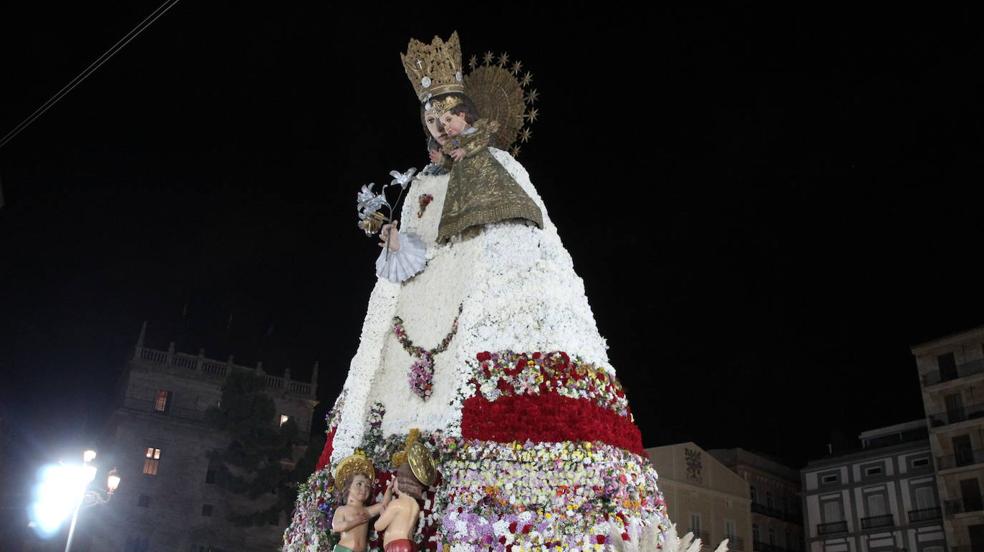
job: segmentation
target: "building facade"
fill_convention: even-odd
[[[860,435],[862,449],[809,462],[801,472],[806,543],[809,552],[945,552],[946,542],[928,434],[923,419],[865,432]]]
[[[802,552],[804,547],[799,472],[769,457],[739,448],[712,450],[708,452],[748,483],[751,506],[751,524],[752,550],[758,552]]]
[[[80,544],[93,551],[150,552],[216,552],[278,550],[288,518],[284,513],[270,519],[267,526],[240,527],[227,519],[230,512],[255,511],[276,502],[276,496],[267,496],[248,501],[244,496],[233,495],[215,485],[216,472],[206,456],[210,451],[227,447],[228,438],[205,423],[205,410],[219,404],[223,382],[233,371],[250,371],[261,374],[278,411],[271,424],[281,424],[292,418],[297,423],[302,440],[309,436],[315,400],[317,366],[312,383],[293,381],[288,371],[283,378],[262,373],[262,365],[252,368],[236,365],[232,357],[224,362],[175,352],[173,345],[166,351],[144,348],[142,335],[123,379],[121,403],[114,413],[111,451],[105,462],[116,467],[123,481],[113,499],[96,515],[80,516]],[[293,457],[296,461],[305,447],[298,447]],[[289,461],[283,467],[292,468]]]
[[[930,437],[937,472],[938,491],[944,506],[944,524],[948,541],[954,552],[984,552],[984,501],[981,489],[984,478],[984,327],[918,345],[912,348],[919,374]]]
[[[748,484],[737,474],[692,442],[678,444],[645,449],[659,474],[660,488],[664,495],[670,519],[675,521],[679,535],[691,532],[702,540],[703,548],[713,550],[722,539],[729,539],[729,549],[736,551],[749,551],[751,542],[751,503]]]

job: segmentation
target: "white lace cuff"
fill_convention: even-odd
[[[376,262],[376,276],[395,283],[402,283],[422,271],[426,264],[426,246],[419,237],[411,233],[404,234],[400,233],[398,238],[400,247],[397,251],[390,251],[384,246]]]

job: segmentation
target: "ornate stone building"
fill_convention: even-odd
[[[256,510],[273,502],[277,497],[260,497],[252,502],[216,487],[214,470],[210,468],[207,452],[227,446],[227,437],[205,424],[205,410],[218,404],[225,377],[236,371],[250,371],[262,375],[278,412],[270,424],[280,424],[291,418],[297,423],[303,440],[309,436],[315,400],[317,365],[311,383],[292,380],[289,371],[282,377],[264,374],[261,364],[254,368],[237,365],[231,356],[226,362],[174,351],[173,342],[166,352],[143,347],[143,330],[122,381],[119,405],[113,417],[111,451],[99,463],[116,466],[123,480],[114,498],[95,515],[80,516],[80,550],[134,552],[229,552],[279,550],[287,516],[270,519],[267,526],[243,528],[226,519],[231,510]],[[293,457],[296,461],[305,447],[298,447]]]
[[[734,471],[748,483],[751,503],[752,550],[756,552],[801,552],[804,547],[799,472],[769,457],[740,448],[710,450],[710,454]]]
[[[749,486],[741,477],[708,453],[692,442],[645,449],[659,474],[660,486],[667,504],[669,517],[675,522],[680,535],[690,532],[701,538],[704,550],[714,549],[721,540],[729,538],[729,550],[747,552],[751,550],[751,527]]]

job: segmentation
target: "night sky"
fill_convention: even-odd
[[[409,41],[459,31],[465,55],[507,51],[533,72],[541,116],[520,155],[573,259],[648,446],[691,440],[706,448],[739,446],[779,456],[795,467],[822,455],[833,438],[852,444],[858,432],[923,416],[911,344],[984,324],[981,263],[984,156],[984,41],[978,15],[969,13],[860,13],[829,9],[787,11],[620,11],[606,5],[407,4],[403,11],[371,6],[186,1],[179,4],[0,152],[0,173],[6,205],[0,213],[0,407],[23,458],[44,457],[103,432],[118,379],[144,320],[149,321],[148,346],[164,349],[172,339],[181,351],[263,364],[269,373],[308,377],[315,359],[321,362],[319,419],[341,387],[358,342],[379,249],[356,228],[355,192],[367,182],[388,182],[389,169],[423,168],[427,161],[415,97],[398,58]],[[0,134],[6,133],[159,5],[154,1],[29,7],[0,13]]]

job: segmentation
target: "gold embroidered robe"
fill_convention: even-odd
[[[453,163],[450,172],[446,197],[439,225],[437,241],[443,243],[468,228],[511,219],[525,219],[543,228],[542,215],[540,209],[488,150],[490,138],[499,127],[495,121],[478,120],[474,126],[474,132],[453,138],[444,145],[444,151],[449,154],[459,147],[466,151],[465,157]]]

